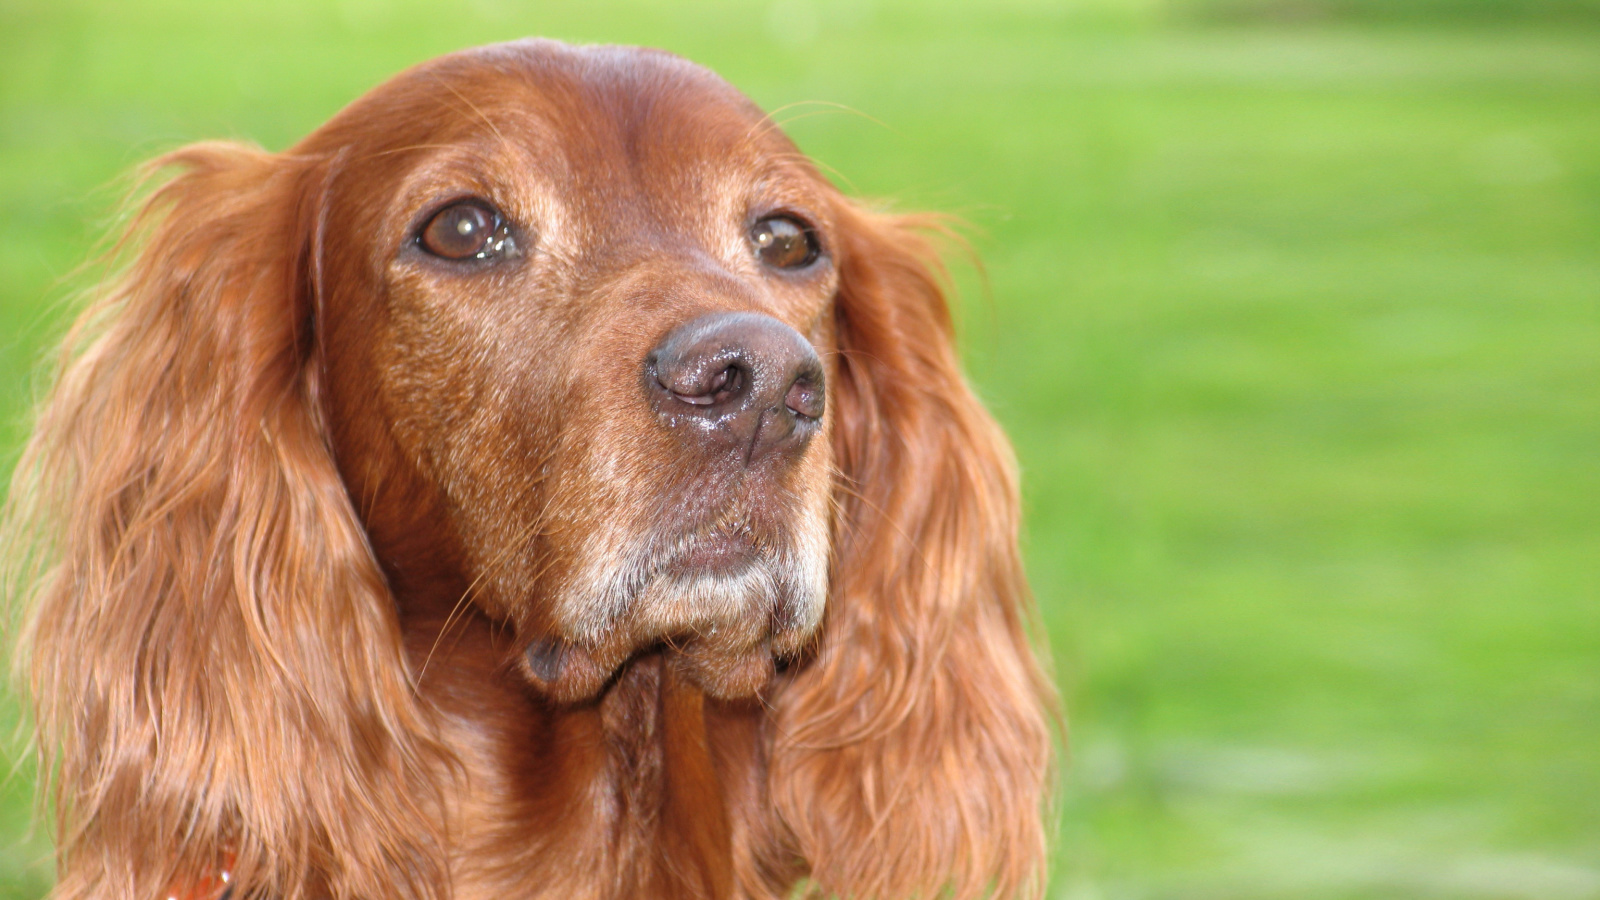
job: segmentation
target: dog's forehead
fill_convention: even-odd
[[[794,147],[753,102],[710,70],[663,51],[624,46],[573,46],[541,38],[470,49],[441,57],[401,73],[348,106],[307,141],[309,148],[328,149],[331,144],[377,154],[447,142],[507,141],[525,145],[558,145],[575,161],[602,166],[623,161],[672,164],[690,158],[712,158],[727,162],[793,156]]]

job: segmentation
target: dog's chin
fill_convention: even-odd
[[[681,647],[664,645],[634,654],[615,666],[604,664],[585,648],[549,640],[534,642],[524,653],[523,670],[532,686],[548,699],[560,704],[580,704],[592,701],[602,694],[624,666],[645,652],[660,652],[681,675],[709,696],[721,700],[736,700],[759,695],[776,674],[778,658],[770,644],[734,651],[695,644]]]
[[[723,700],[756,696],[771,682],[779,663],[801,654],[819,623],[826,586],[821,560],[812,566],[783,566],[743,544],[703,542],[650,568],[653,575],[623,598],[609,597],[606,607],[614,613],[600,623],[577,618],[557,634],[531,640],[517,666],[536,690],[557,703],[582,703],[598,697],[630,661],[646,653],[662,653],[679,673],[710,696]]]

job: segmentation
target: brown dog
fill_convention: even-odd
[[[25,635],[45,773],[55,772],[61,899],[215,895],[225,866],[238,899],[784,897],[804,878],[814,893],[863,898],[1031,896],[1043,881],[1042,795],[1049,768],[1048,692],[1024,633],[1026,590],[1017,555],[1015,477],[1007,445],[960,377],[932,254],[907,221],[867,213],[840,196],[757,108],[710,72],[658,51],[525,41],[448,55],[389,80],[282,155],[222,143],[187,147],[157,162],[181,170],[147,202],[129,237],[137,256],[80,320],[13,491],[15,528],[43,561]]]

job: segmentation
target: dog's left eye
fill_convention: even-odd
[[[449,260],[487,259],[492,257],[516,255],[518,249],[510,233],[509,225],[498,212],[480,201],[473,200],[451,204],[433,215],[418,234],[418,244],[430,254]]]

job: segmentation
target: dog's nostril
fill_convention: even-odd
[[[803,378],[794,383],[789,389],[784,398],[785,406],[797,415],[811,419],[820,419],[825,409],[825,395],[811,379]]]
[[[690,404],[700,406],[709,406],[715,402],[718,389],[726,382],[726,369],[715,380],[702,391],[691,385],[684,386],[680,389],[669,385],[665,385],[677,399]]]
[[[713,380],[710,386],[710,395],[712,402],[719,402],[742,392],[746,380],[744,371],[738,367],[730,365],[722,369]]]
[[[682,378],[676,379],[658,374],[657,382],[680,401],[698,406],[709,406],[720,403],[741,393],[747,380],[744,371],[736,365],[727,365],[718,370],[703,384],[700,379]]]

